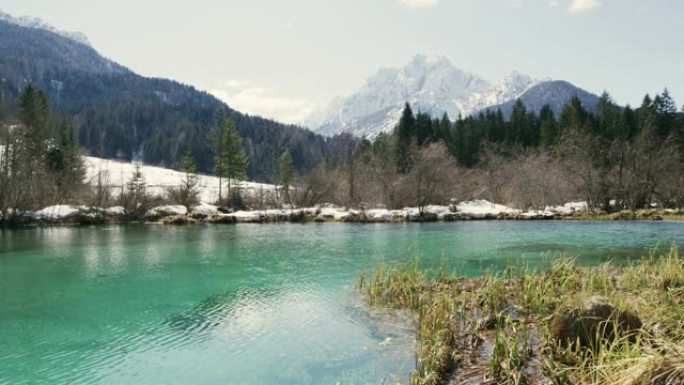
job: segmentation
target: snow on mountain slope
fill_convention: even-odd
[[[70,39],[84,45],[90,46],[90,43],[86,35],[81,32],[69,32],[60,30],[50,25],[39,18],[34,18],[26,16],[18,17],[14,17],[0,10],[0,21],[4,21],[9,23],[18,25],[24,27],[45,30]]]
[[[92,185],[97,184],[99,174],[102,182],[110,187],[113,194],[118,195],[126,185],[135,170],[135,163],[122,162],[93,157],[83,157],[86,168],[86,180]],[[179,186],[185,176],[184,172],[152,166],[142,165],[141,170],[149,192],[156,195],[164,195],[168,188]],[[218,199],[219,182],[217,177],[197,174],[200,200],[207,203],[215,203]],[[240,182],[240,188],[248,195],[256,195],[262,190],[266,192],[273,191],[276,186],[251,182]],[[223,196],[227,195],[227,181],[223,178]]]
[[[494,84],[478,76],[458,69],[446,57],[429,57],[418,54],[403,68],[383,68],[367,81],[359,90],[349,97],[335,100],[324,112],[318,111],[313,114],[308,123],[316,132],[326,135],[332,135],[342,132],[349,132],[358,136],[374,137],[381,132],[388,132],[392,130],[399,118],[405,103],[409,102],[415,111],[422,111],[434,116],[440,116],[445,112],[453,119],[460,115],[466,115],[517,97],[536,82],[531,78],[517,73],[512,73],[504,78],[500,83]]]

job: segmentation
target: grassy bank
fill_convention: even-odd
[[[605,220],[610,221],[623,220],[658,221],[666,220],[669,221],[684,221],[684,211],[678,210],[642,210],[630,211],[623,211],[611,213],[599,212],[580,212],[566,219],[583,220]]]
[[[357,285],[372,306],[411,309],[415,315],[417,338],[417,366],[410,378],[410,384],[557,384],[664,385],[684,383],[684,260],[674,246],[666,255],[652,255],[621,268],[608,264],[593,268],[578,267],[571,258],[558,260],[548,270],[510,269],[501,274],[487,274],[480,278],[470,279],[447,273],[446,265],[438,271],[424,271],[418,261],[408,264],[378,267],[374,272],[360,274]]]

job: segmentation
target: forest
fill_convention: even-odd
[[[436,120],[421,112],[415,113],[406,104],[402,117],[392,134],[382,134],[373,140],[359,140],[341,135],[333,139],[332,160],[303,178],[298,193],[302,195],[300,205],[312,204],[309,190],[320,190],[328,195],[324,200],[350,207],[377,206],[396,208],[408,206],[421,207],[427,204],[445,204],[452,200],[485,199],[525,209],[543,210],[547,206],[585,200],[591,209],[609,211],[655,207],[684,207],[684,169],[682,145],[684,141],[684,113],[680,113],[668,90],[652,98],[647,94],[638,108],[622,107],[615,104],[606,92],[601,96],[595,113],[588,111],[576,97],[556,117],[549,106],[530,112],[519,99],[515,104],[508,122],[500,111],[484,111],[474,116],[459,117],[453,122],[446,115]]]
[[[69,118],[81,146],[89,155],[125,161],[137,161],[169,168],[180,168],[180,160],[187,150],[191,151],[201,172],[210,172],[212,168],[212,154],[206,140],[207,132],[214,126],[216,109],[223,109],[234,122],[244,141],[244,148],[251,160],[247,173],[250,179],[268,182],[278,164],[278,157],[271,155],[288,150],[292,155],[297,172],[304,173],[323,159],[326,142],[325,138],[306,129],[240,113],[208,93],[175,81],[138,75],[129,69],[103,57],[93,48],[51,32],[33,28],[28,28],[0,21],[0,99],[11,109],[16,109],[17,98],[29,84],[41,89],[47,98],[53,113]]]
[[[606,92],[602,95],[595,113],[588,112],[576,97],[556,117],[547,105],[538,112],[530,111],[518,100],[507,122],[500,111],[486,111],[452,121],[445,115],[437,120],[422,112],[414,113],[408,103],[393,132],[369,140],[342,133],[326,141],[320,163],[302,172],[295,168],[291,151],[269,153],[276,161],[268,178],[276,182],[277,189],[257,196],[245,196],[240,189],[240,181],[248,179],[250,164],[263,161],[263,155],[249,151],[249,142],[244,140],[234,120],[223,109],[217,108],[211,118],[212,129],[204,139],[208,144],[210,171],[219,178],[221,200],[212,203],[234,210],[274,207],[310,207],[327,203],[355,209],[417,207],[422,209],[431,204],[448,205],[455,201],[484,199],[526,210],[538,210],[572,201],[586,201],[590,209],[607,212],[655,207],[684,208],[684,114],[677,111],[675,102],[666,90],[654,97],[645,96],[642,105],[635,109],[617,106]],[[154,196],[146,191],[146,184],[139,170],[131,175],[124,191],[116,197],[101,178],[86,181],[82,157],[83,152],[71,120],[51,110],[46,93],[29,84],[18,97],[16,105],[0,104],[0,212],[6,221],[25,212],[56,204],[81,204],[100,207],[123,206],[128,220],[140,220],[151,207],[165,203],[192,206],[199,204],[196,176],[198,167],[191,145],[178,152],[177,163],[187,176],[162,196]]]

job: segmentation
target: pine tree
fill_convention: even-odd
[[[41,159],[45,152],[50,135],[48,127],[49,114],[50,114],[48,103],[44,93],[39,89],[29,84],[19,97],[18,106],[18,112],[19,118],[25,127],[25,145],[31,157],[35,160]]]
[[[508,141],[510,144],[523,143],[526,139],[529,129],[529,124],[526,107],[520,99],[517,99],[513,107],[509,123]]]
[[[289,152],[284,152],[280,158],[277,181],[280,190],[286,203],[291,204],[290,194],[289,191],[293,181],[295,174],[292,157]]]
[[[232,188],[233,181],[245,180],[248,163],[248,159],[242,147],[242,139],[239,134],[233,120],[228,117],[221,109],[217,114],[217,128],[209,135],[210,144],[214,153],[214,174],[219,177],[219,203],[222,199],[221,189],[222,187],[222,179],[226,178],[228,182],[228,195],[231,200],[238,198],[239,192],[235,197]]]
[[[539,115],[540,125],[540,143],[544,146],[552,146],[556,144],[558,140],[558,127],[552,108],[547,104],[541,108]]]
[[[147,192],[147,185],[142,172],[140,163],[136,163],[134,171],[130,178],[126,184],[126,188],[121,197],[122,203],[128,220],[138,220],[142,219],[147,211],[151,208],[152,202],[151,196]]]
[[[665,138],[676,131],[677,106],[666,87],[661,95],[656,96],[653,103],[657,117],[657,130],[658,134],[661,138]]]
[[[629,105],[622,109],[619,137],[625,140],[631,140],[637,132],[637,120],[636,115],[633,109]]]
[[[561,135],[571,130],[578,130],[586,127],[586,123],[589,115],[588,111],[584,108],[578,96],[574,96],[569,103],[563,109],[560,115],[559,122],[559,134]]]
[[[85,178],[85,169],[82,158],[79,152],[79,147],[74,135],[74,130],[68,121],[64,120],[59,124],[57,140],[50,144],[45,153],[46,162],[49,171],[53,173],[56,180],[59,200],[67,199],[83,182]]]
[[[224,179],[227,171],[226,159],[227,157],[226,149],[224,145],[226,136],[228,135],[227,131],[227,127],[221,124],[223,117],[223,112],[219,111],[217,115],[217,121],[220,123],[208,134],[208,138],[209,147],[212,151],[213,155],[213,174],[218,177],[219,181],[218,186],[218,203],[220,206],[222,199],[222,195],[223,177]]]
[[[410,150],[412,139],[415,133],[416,120],[409,104],[406,103],[400,120],[395,130],[397,138],[396,157],[396,161],[399,172],[405,173],[409,170],[411,165],[410,156]]]
[[[419,112],[416,117],[415,124],[415,136],[418,146],[422,146],[431,141],[433,136],[432,129],[432,121],[429,115],[425,113]]]
[[[198,178],[196,174],[197,170],[197,165],[190,150],[186,150],[186,151],[181,162],[181,170],[185,173],[180,186],[180,203],[189,208],[199,202],[199,197]]]
[[[437,139],[441,139],[448,147],[452,140],[451,135],[451,122],[449,119],[448,115],[445,111],[440,121],[438,126],[439,128],[436,134]]]
[[[596,120],[596,128],[595,133],[609,140],[612,140],[622,136],[622,123],[621,110],[612,100],[612,99],[608,93],[604,91],[599,100],[597,105]]]

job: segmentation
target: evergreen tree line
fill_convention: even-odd
[[[352,207],[384,206],[394,208],[432,204],[448,204],[450,200],[485,199],[526,209],[539,209],[572,201],[586,201],[592,209],[614,210],[646,208],[653,206],[684,207],[684,113],[679,113],[671,96],[666,90],[653,98],[647,95],[637,109],[616,105],[606,92],[601,96],[595,113],[588,111],[578,98],[573,98],[557,117],[548,105],[537,112],[528,110],[520,100],[516,102],[509,120],[505,120],[500,110],[483,112],[451,121],[447,114],[437,120],[422,112],[414,113],[408,103],[393,133],[379,135],[372,141],[340,136],[332,139],[332,146],[326,162],[300,181],[297,193],[303,195],[300,205],[312,204],[311,196],[317,196],[317,201],[328,201]]]
[[[222,109],[233,120],[243,141],[242,147],[251,160],[247,169],[247,176],[252,180],[275,182],[271,177],[276,174],[280,155],[286,151],[291,154],[295,169],[300,173],[306,173],[322,161],[326,150],[326,139],[304,128],[244,114],[234,110],[210,94],[171,80],[143,77],[120,65],[101,56],[92,48],[48,31],[22,27],[0,20],[0,97],[10,109],[15,110],[18,98],[29,83],[43,90],[54,112],[69,118],[81,146],[89,155],[124,161],[136,161],[180,170],[180,161],[187,150],[191,151],[200,172],[211,173],[213,168],[213,154],[207,141],[207,133],[215,127],[215,110]]]
[[[595,113],[587,111],[575,97],[557,118],[547,106],[538,113],[531,112],[518,100],[509,121],[504,120],[500,111],[489,111],[451,122],[447,115],[438,120],[420,112],[415,115],[408,103],[393,133],[379,135],[372,141],[341,134],[327,140],[324,159],[309,172],[298,173],[291,151],[272,154],[277,161],[269,178],[278,184],[276,191],[247,196],[240,195],[240,181],[246,179],[251,161],[235,122],[221,108],[215,113],[213,127],[205,139],[211,150],[211,170],[219,179],[219,205],[235,208],[302,207],[325,203],[333,203],[352,208],[386,207],[390,208],[415,207],[422,209],[431,204],[449,204],[452,200],[485,199],[526,209],[540,209],[574,200],[585,200],[592,208],[610,210],[646,208],[656,204],[662,207],[684,207],[683,114],[678,112],[667,90],[653,99],[647,96],[639,108],[619,107],[606,94],[602,96]],[[140,220],[150,208],[163,203],[181,204],[190,207],[199,204],[196,160],[189,144],[177,161],[186,176],[162,196],[150,195],[139,167],[119,193],[114,195],[106,174],[100,173],[87,184],[77,138],[69,121],[51,111],[46,95],[39,89],[29,84],[18,98],[15,110],[0,102],[0,202],[0,211],[5,221],[22,212],[62,203],[85,204],[100,207],[123,206],[126,219]]]
[[[684,121],[668,91],[664,89],[663,93],[652,99],[648,94],[644,97],[642,105],[636,109],[616,105],[608,94],[604,93],[599,99],[596,112],[592,113],[583,106],[579,98],[575,97],[564,107],[559,116],[555,116],[550,106],[546,105],[539,111],[529,111],[520,99],[516,101],[509,120],[505,121],[501,110],[487,110],[475,115],[464,118],[460,116],[452,123],[446,114],[440,119],[432,119],[429,115],[420,112],[415,115],[407,104],[395,132],[398,142],[398,153],[400,168],[405,167],[403,158],[409,143],[414,142],[419,146],[431,142],[443,142],[463,166],[474,166],[479,163],[483,144],[494,144],[529,149],[558,147],[565,134],[574,131],[588,134],[605,144],[618,140],[632,142],[642,132],[652,131],[661,142],[669,138],[676,140],[679,144],[684,143]]]
[[[123,220],[141,220],[151,208],[164,203],[181,204],[190,208],[200,203],[197,173],[198,167],[189,145],[178,162],[185,175],[177,186],[170,186],[162,197],[150,193],[139,163],[125,185],[116,190],[107,170],[98,170],[92,180],[87,180],[81,148],[70,121],[51,110],[47,97],[43,91],[32,85],[28,85],[17,99],[16,108],[12,108],[0,99],[0,223],[11,224],[22,221],[24,213],[59,204],[84,205],[95,207],[121,206]],[[214,127],[206,139],[212,149],[213,171],[219,179],[219,197],[218,204],[244,208],[238,182],[246,178],[249,163],[242,140],[235,123],[222,108],[216,114]],[[227,184],[227,195],[220,190]]]
[[[45,203],[60,203],[77,201],[84,190],[84,168],[77,139],[69,121],[51,112],[46,96],[41,90],[29,85],[20,96],[17,103],[17,124],[2,124],[0,131],[0,219],[5,220],[15,217],[23,211],[42,208]],[[7,122],[10,114],[7,106],[0,107],[3,112],[0,122]]]

